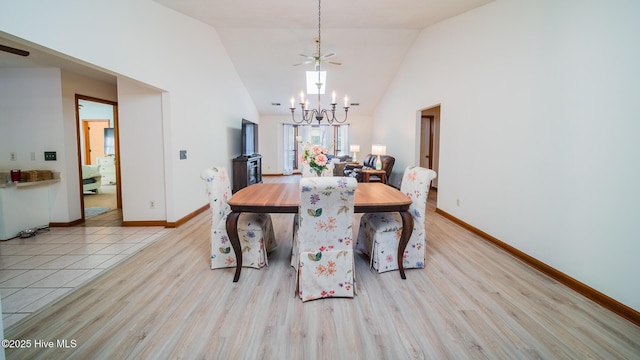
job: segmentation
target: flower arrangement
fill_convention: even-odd
[[[318,176],[321,176],[322,172],[328,169],[327,164],[329,161],[327,154],[328,154],[328,150],[317,145],[313,145],[309,143],[304,147],[301,159],[303,163],[308,164],[311,170],[311,171],[315,171]]]

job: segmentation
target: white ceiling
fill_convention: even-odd
[[[314,69],[313,64],[292,66],[305,60],[300,54],[312,55],[315,51],[314,39],[318,34],[318,0],[153,0],[156,2],[215,27],[237,71],[262,115],[289,115],[290,99],[293,95],[299,101],[299,93],[305,86],[305,71]],[[339,100],[347,93],[352,102],[361,104],[350,109],[350,114],[370,115],[371,114],[422,28],[488,3],[493,0],[323,0],[321,10],[321,54],[335,53],[331,60],[342,62],[341,66],[322,64],[322,69],[327,71],[327,91],[337,91]],[[40,50],[27,48],[33,54],[27,58],[0,52],[0,67],[42,62],[91,76],[95,69],[75,65],[73,59],[63,59]],[[0,44],[25,48],[0,33]],[[115,77],[103,73],[94,74],[112,82]],[[328,103],[329,93],[323,99],[323,104]],[[280,103],[279,108],[271,103]],[[309,103],[315,105],[315,99]]]
[[[23,67],[57,67],[75,73],[98,79],[112,84],[116,84],[116,77],[103,70],[69,57],[62,54],[56,53],[35,44],[28,43],[0,31],[0,44],[22,50],[29,51],[30,54],[26,57],[15,55],[0,50],[0,68]]]

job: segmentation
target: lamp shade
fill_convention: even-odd
[[[386,153],[386,147],[385,145],[375,144],[371,146],[373,147],[372,148],[371,153],[374,155],[385,155]]]
[[[360,150],[360,146],[358,145],[350,145],[350,151],[353,152],[359,152]]]

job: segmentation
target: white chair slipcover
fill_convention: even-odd
[[[352,235],[355,191],[358,183],[354,178],[339,177],[312,177],[300,179],[300,204],[298,216],[295,225],[291,264],[296,270],[296,293],[303,301],[329,297],[353,297],[355,292],[355,272]]]
[[[201,178],[206,181],[210,207],[211,225],[210,245],[211,255],[211,269],[236,267],[236,258],[226,230],[226,223],[227,217],[231,210],[227,202],[232,195],[228,174],[225,168],[219,167],[202,170]],[[238,236],[241,244],[243,257],[243,267],[260,268],[268,264],[267,253],[275,248],[276,244],[271,217],[267,214],[242,213],[238,220]]]
[[[356,248],[369,256],[371,266],[380,273],[393,270],[398,270],[397,251],[402,229],[402,219],[397,212],[391,213],[367,213],[362,216],[359,229]],[[425,223],[426,205],[431,182],[436,177],[436,173],[432,170],[420,167],[407,167],[404,173],[401,185],[401,191],[412,200],[409,211],[414,219],[414,227],[409,241],[403,255],[403,265],[404,269],[413,268],[424,268],[426,255],[426,238]]]

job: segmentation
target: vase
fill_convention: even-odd
[[[315,173],[316,173],[317,177],[322,177],[323,170],[314,169]]]

